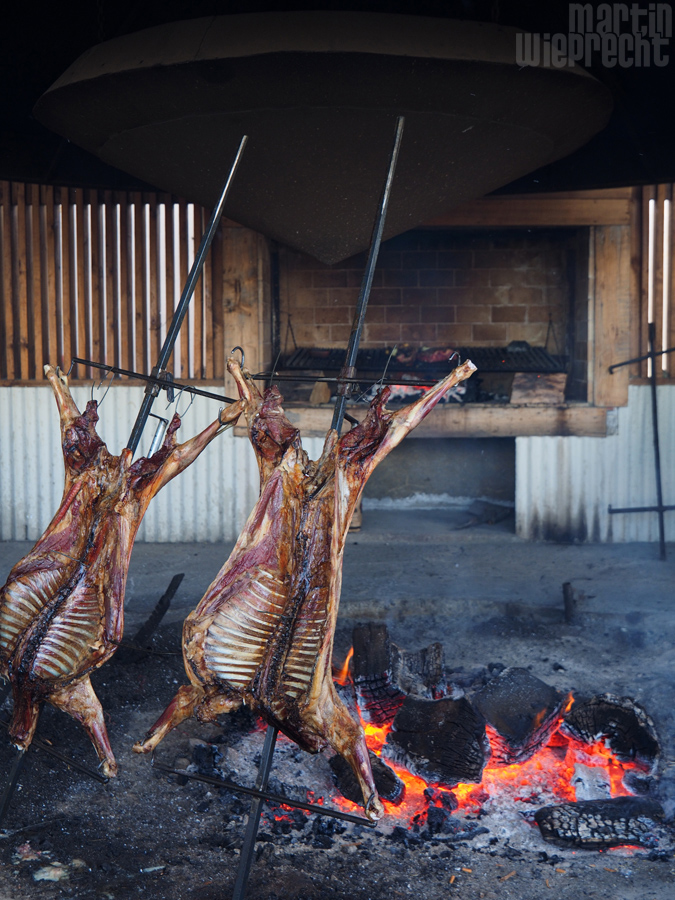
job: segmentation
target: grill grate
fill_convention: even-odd
[[[478,373],[519,372],[556,373],[566,372],[566,357],[554,356],[542,347],[533,347],[523,341],[509,347],[461,347],[455,348],[462,360],[471,359],[477,367]],[[344,362],[344,349],[297,348],[293,353],[283,359],[279,368],[292,371],[321,370],[328,372],[339,372]],[[393,358],[387,371],[387,377],[391,378],[398,374],[444,374],[449,370],[446,362],[429,362],[419,358],[419,352],[409,361],[404,363]],[[379,377],[386,366],[390,351],[386,349],[359,349],[357,360],[357,369],[360,375],[370,371]],[[452,351],[447,349],[447,358]]]

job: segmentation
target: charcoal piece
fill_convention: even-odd
[[[408,696],[395,718],[382,751],[382,757],[401,764],[428,783],[433,783],[440,787],[452,788],[460,783],[479,782],[489,753],[484,721],[465,698],[455,700],[448,698],[428,700]]]
[[[659,742],[651,719],[643,708],[632,699],[605,693],[573,706],[565,718],[560,730],[567,735],[590,745],[603,739],[619,760],[634,763],[650,775],[655,772],[660,754]]]
[[[445,809],[451,812],[458,808],[459,803],[455,795],[449,791],[444,791],[434,787],[429,787],[424,790],[424,796],[429,804],[440,805]]]
[[[398,806],[405,798],[405,785],[396,775],[391,768],[384,763],[373,752],[369,751],[370,762],[376,787],[381,798]],[[340,755],[334,755],[329,762],[337,788],[344,797],[354,803],[361,804],[363,799],[361,790],[350,766]]]
[[[599,848],[630,844],[653,846],[659,841],[655,833],[664,817],[664,810],[658,803],[643,798],[629,797],[619,797],[614,799],[586,801],[543,807],[536,812],[534,817],[545,840],[565,844],[590,848]]]
[[[442,807],[434,806],[430,806],[427,812],[427,828],[430,835],[436,834],[450,830],[449,821],[451,813]]]
[[[370,623],[363,626],[357,626],[353,632],[353,679],[359,708],[364,721],[380,726],[391,723],[406,696],[394,683],[392,675],[392,649],[386,624]]]
[[[491,740],[493,762],[503,766],[526,761],[542,746],[547,742],[556,728],[560,715],[570,696],[561,693],[534,676],[527,669],[511,667],[504,670],[475,695],[473,702],[493,731],[490,736]]]

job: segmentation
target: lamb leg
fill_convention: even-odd
[[[165,710],[149,731],[143,741],[136,742],[133,747],[134,752],[141,753],[148,753],[154,750],[164,737],[185,719],[195,716],[202,722],[214,722],[219,714],[225,714],[238,708],[242,702],[240,698],[231,698],[219,693],[210,693],[203,687],[190,684],[181,687]]]
[[[86,731],[100,759],[102,772],[107,777],[114,777],[117,773],[117,766],[109,740],[104,720],[102,706],[92,687],[89,675],[61,689],[52,693],[46,698],[49,703],[67,713],[80,722]]]
[[[365,737],[362,727],[354,721],[348,710],[336,693],[331,678],[327,677],[324,682],[319,702],[308,714],[305,720],[307,725],[325,738],[333,749],[346,760],[351,767],[362,791],[366,815],[371,821],[376,821],[384,815],[384,808],[380,799],[373,779]]]

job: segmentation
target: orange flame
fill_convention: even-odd
[[[347,684],[349,679],[349,666],[354,653],[353,645],[348,652],[342,667],[335,679],[339,685],[343,685]]]

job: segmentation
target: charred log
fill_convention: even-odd
[[[483,769],[490,753],[483,719],[465,698],[457,700],[446,698],[435,701],[407,697],[395,719],[382,752],[382,757],[402,765],[427,782],[450,788],[465,782],[480,782]]]
[[[359,708],[363,719],[379,726],[391,723],[408,694],[429,699],[438,699],[446,695],[444,652],[441,642],[435,642],[423,649],[414,652],[403,650],[391,642],[386,624],[370,623],[355,628],[353,632],[354,657],[353,662],[353,675]]]
[[[386,624],[369,623],[363,626],[356,627],[353,632],[354,655],[353,660],[353,679],[359,708],[364,721],[380,726],[391,723],[405,699],[405,694],[394,682],[392,671],[392,648]]]
[[[565,718],[560,730],[565,734],[588,745],[603,739],[619,760],[634,763],[650,775],[655,772],[660,754],[660,748],[653,722],[644,709],[631,698],[622,698],[606,693],[579,704],[575,704]]]
[[[369,750],[369,758],[374,781],[380,797],[396,805],[400,804],[405,796],[405,784],[396,775],[392,769],[379,759],[373,752]],[[334,755],[329,762],[336,785],[342,796],[354,803],[362,803],[362,798],[361,788],[349,764],[340,755]]]
[[[599,848],[631,844],[652,846],[659,842],[655,832],[664,817],[664,810],[658,803],[642,798],[618,797],[614,799],[587,801],[544,807],[538,810],[534,817],[545,840],[589,848]]]
[[[483,716],[490,727],[490,733],[493,761],[501,765],[509,765],[527,760],[548,741],[555,729],[569,696],[562,694],[522,668],[508,668],[486,685],[473,699],[474,704]]]

